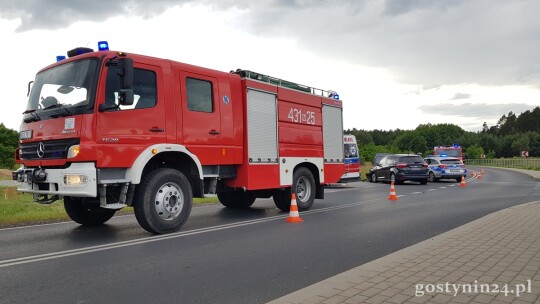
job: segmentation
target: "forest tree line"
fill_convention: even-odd
[[[361,161],[373,161],[375,153],[421,153],[425,156],[432,153],[434,146],[450,146],[456,144],[462,146],[466,158],[477,159],[483,155],[487,158],[508,158],[521,156],[521,151],[529,151],[529,157],[540,157],[540,107],[536,107],[532,110],[528,110],[520,114],[510,112],[502,116],[495,125],[490,127],[484,122],[482,130],[477,132],[466,131],[454,124],[422,124],[413,130],[402,130],[398,129],[389,131],[379,130],[370,131],[353,129],[345,130],[345,134],[355,135],[358,142]]]

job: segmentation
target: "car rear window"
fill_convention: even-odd
[[[419,156],[402,156],[404,157],[399,157],[399,162],[402,163],[409,163],[407,164],[414,163],[422,163],[425,161]]]
[[[444,164],[461,164],[461,161],[457,159],[444,159],[446,160],[441,160],[441,163]]]

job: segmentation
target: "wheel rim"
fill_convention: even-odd
[[[432,182],[434,181],[434,174],[435,173],[431,172],[429,174],[429,181]]]
[[[176,218],[181,212],[184,206],[184,198],[183,193],[178,185],[174,183],[167,183],[160,187],[160,188],[157,192],[155,199],[155,205],[156,211],[161,218],[165,220],[172,220]]]
[[[298,200],[303,202],[308,200],[311,194],[311,186],[307,177],[303,176],[298,179],[298,180],[295,191]]]

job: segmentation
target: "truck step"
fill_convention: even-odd
[[[105,206],[101,205],[102,208],[111,209],[121,209],[127,206],[126,204],[118,203],[114,204],[106,204]]]

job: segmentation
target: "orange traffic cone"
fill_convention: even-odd
[[[482,179],[482,173],[479,171],[477,174],[477,178],[480,179]]]
[[[303,221],[299,216],[298,205],[297,207],[296,197],[295,193],[292,193],[292,196],[290,210],[290,214],[288,218],[286,220],[287,222],[294,223],[303,222]]]
[[[395,191],[394,182],[391,182],[390,194],[388,198],[390,200],[398,200],[398,198]]]
[[[460,186],[463,187],[467,187],[467,185],[463,174],[462,176],[461,182]]]

